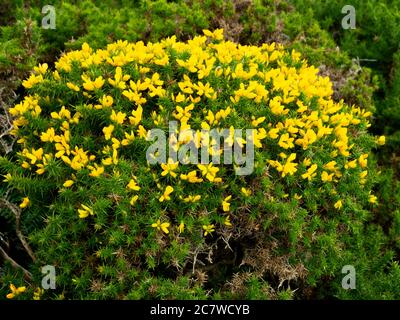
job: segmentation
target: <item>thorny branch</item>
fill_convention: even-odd
[[[1,198],[0,199],[0,206],[3,206],[9,209],[14,214],[16,221],[16,233],[25,250],[35,263],[36,259],[34,255],[32,249],[30,247],[21,231],[20,227],[21,211],[19,207],[5,199]]]
[[[0,88],[0,142],[1,150],[2,150],[7,154],[11,152],[14,144],[16,140],[16,137],[12,137],[11,132],[13,128],[12,120],[9,113],[8,112],[6,105],[1,98],[4,88]]]
[[[19,264],[9,256],[8,255],[3,249],[0,245],[0,254],[3,258],[4,259],[10,263],[14,268],[22,270],[23,273],[26,280],[28,280],[28,281],[32,279],[32,274]]]

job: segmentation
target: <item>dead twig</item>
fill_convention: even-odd
[[[7,154],[12,151],[13,147],[14,144],[17,139],[17,137],[12,137],[11,131],[12,133],[13,127],[12,120],[8,111],[5,104],[1,98],[4,88],[0,88],[0,106],[2,110],[1,109],[0,116],[0,145],[2,150],[4,150],[5,154]]]
[[[27,270],[10,257],[3,249],[4,248],[0,247],[0,254],[3,258],[5,260],[9,262],[14,268],[22,270],[25,279],[29,281],[32,279],[32,274]]]
[[[34,255],[32,249],[30,247],[21,231],[20,227],[21,211],[19,207],[5,199],[1,198],[0,201],[0,205],[1,205],[9,209],[14,214],[16,221],[16,233],[19,239],[25,250],[35,263],[36,259]]]

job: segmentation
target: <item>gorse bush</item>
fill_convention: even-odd
[[[186,40],[201,32],[205,28],[225,28],[225,32],[229,39],[244,44],[258,44],[275,41],[292,43],[306,31],[306,40],[313,39],[295,47],[307,54],[313,64],[322,62],[336,66],[350,61],[346,55],[335,50],[335,44],[328,33],[320,28],[317,21],[310,15],[300,15],[285,1],[280,2],[259,0],[242,2],[232,1],[180,1],[168,2],[164,0],[151,1],[145,0],[132,2],[118,1],[66,1],[56,5],[57,23],[56,31],[41,28],[41,8],[48,3],[44,1],[30,1],[24,6],[22,2],[15,4],[15,9],[9,14],[19,21],[15,25],[2,28],[1,43],[10,49],[0,54],[0,63],[4,60],[4,66],[9,68],[13,61],[25,56],[27,59],[53,63],[58,54],[67,49],[79,49],[84,42],[90,43],[92,48],[96,49],[118,40],[136,41],[141,40],[154,42],[169,36],[176,35],[178,40]],[[28,60],[21,66],[17,65],[12,68],[21,71],[32,67],[32,63]],[[34,36],[34,47],[27,46],[26,35]]]
[[[378,175],[370,158],[370,149],[384,143],[384,139],[371,136],[367,131],[371,112],[332,99],[333,89],[329,78],[318,76],[318,69],[307,64],[295,50],[289,51],[274,43],[247,47],[223,39],[223,30],[218,29],[184,42],[172,37],[153,43],[119,41],[97,50],[84,43],[81,49],[61,55],[52,72],[46,64],[40,64],[22,84],[27,90],[27,95],[8,111],[15,118],[13,134],[18,138],[17,154],[0,160],[8,188],[20,195],[23,231],[27,233],[36,259],[29,269],[34,274],[25,291],[16,292],[13,297],[30,298],[41,282],[40,266],[54,265],[57,273],[57,290],[44,292],[46,298],[289,298],[294,296],[293,288],[305,295],[305,286],[314,287],[326,278],[335,278],[344,265],[358,263],[351,260],[351,251],[362,243],[365,221],[371,219],[370,210],[378,201],[372,190]],[[254,169],[249,175],[235,175],[238,164],[216,163],[184,164],[167,157],[162,164],[150,164],[146,154],[153,142],[150,133],[155,127],[168,133],[170,121],[177,121],[178,126],[168,140],[176,152],[192,142],[197,150],[204,148],[215,154],[224,151],[209,134],[209,130],[228,128],[230,133],[224,141],[227,146],[254,144]],[[238,137],[233,134],[233,129],[253,129],[250,137]],[[23,286],[22,276],[15,276],[14,285]]]

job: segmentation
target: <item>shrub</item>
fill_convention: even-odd
[[[64,54],[56,61],[54,72],[42,63],[23,83],[28,92],[21,102],[10,108],[19,145],[18,153],[0,161],[8,188],[19,193],[22,213],[22,229],[29,237],[36,259],[29,268],[33,274],[28,290],[17,296],[26,299],[40,283],[42,265],[55,265],[57,272],[57,290],[45,293],[48,298],[199,298],[213,297],[248,298],[289,298],[294,296],[293,288],[315,287],[325,279],[336,277],[344,264],[351,264],[351,251],[362,243],[365,222],[372,218],[368,210],[377,200],[371,191],[376,180],[374,166],[368,159],[371,148],[379,143],[368,132],[370,112],[332,100],[332,85],[328,77],[317,76],[318,69],[307,64],[296,51],[287,51],[281,45],[243,46],[223,39],[222,29],[182,42],[173,37],[154,43],[119,41],[96,51],[84,42],[81,49]],[[234,175],[237,164],[184,165],[169,160],[160,165],[150,165],[145,154],[152,142],[149,135],[150,129],[159,128],[166,132],[171,120],[179,121],[179,133],[188,128],[195,130],[191,137],[175,136],[178,150],[190,141],[213,152],[214,141],[203,132],[213,128],[254,129],[250,140],[230,135],[227,144],[255,144],[254,171],[249,175]],[[6,272],[4,283],[11,278]]]
[[[375,76],[380,78],[379,85],[379,90],[375,95],[376,115],[377,119],[374,123],[373,132],[393,135],[390,146],[397,150],[399,146],[399,132],[398,105],[396,101],[399,92],[398,69],[400,35],[398,26],[400,21],[399,4],[395,1],[388,0],[384,1],[371,0],[365,1],[352,1],[351,5],[356,9],[356,30],[344,30],[341,26],[341,20],[344,16],[341,12],[342,7],[349,3],[345,1],[325,2],[321,3],[308,0],[293,0],[292,2],[298,10],[300,16],[309,15],[318,22],[322,29],[335,35],[335,41],[340,48],[350,56],[361,60],[363,65],[371,68]],[[387,157],[387,152],[383,152],[381,158],[383,162]]]

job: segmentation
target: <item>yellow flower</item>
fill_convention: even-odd
[[[342,206],[342,202],[343,201],[339,200],[334,204],[334,208],[335,208],[339,210],[341,209],[343,205]]]
[[[35,76],[34,74],[30,74],[32,75],[26,80],[22,81],[22,85],[26,88],[29,89],[33,87],[35,85],[43,81],[43,79],[42,75]]]
[[[103,107],[111,107],[113,103],[113,97],[108,95],[103,95],[103,96],[99,101]]]
[[[258,129],[254,129],[253,132],[252,139],[255,147],[256,146],[258,148],[262,148],[262,145],[261,140],[265,139],[267,137],[267,133],[265,129],[264,128],[260,128]]]
[[[111,139],[113,144],[112,145],[113,150],[116,150],[120,148],[121,143],[118,139],[114,138]]]
[[[230,205],[229,201],[230,201],[232,197],[231,195],[226,197],[225,197],[223,201],[222,202],[223,211],[225,212],[229,211],[230,207]]]
[[[165,163],[160,164],[163,170],[164,171],[160,174],[163,176],[165,176],[168,174],[172,176],[172,177],[176,177],[177,175],[175,172],[175,171],[177,168],[179,163],[177,162],[174,163],[172,159],[170,157],[165,165]]]
[[[193,85],[193,88],[197,90],[197,95],[202,96],[204,95],[206,97],[214,100],[216,97],[214,90],[208,82],[204,85],[200,80],[198,83]]]
[[[147,135],[147,131],[146,130],[142,125],[139,125],[137,132],[139,137],[144,138],[142,139],[146,139]]]
[[[118,124],[122,125],[126,117],[126,114],[121,112],[116,113],[113,109],[111,114],[110,119]]]
[[[36,170],[36,172],[38,175],[42,175],[45,171],[44,165],[43,164],[39,164],[36,166],[40,169]]]
[[[304,179],[308,179],[309,181],[313,180],[311,179],[316,176],[316,173],[315,172],[318,166],[315,164],[313,164],[307,171],[306,173],[302,175],[303,180]]]
[[[111,135],[114,129],[114,126],[112,125],[107,126],[109,127],[105,127],[103,128],[103,132],[105,136],[106,141],[111,139]]]
[[[67,188],[71,187],[74,183],[74,181],[72,180],[68,180],[64,182],[63,187]]]
[[[194,104],[190,104],[190,105],[184,108],[180,107],[181,106],[176,106],[176,111],[172,114],[174,117],[182,122],[186,122],[190,119],[191,115],[190,111],[194,109]]]
[[[311,159],[307,158],[306,157],[303,161],[304,166],[308,166],[307,167],[311,165]]]
[[[297,200],[301,200],[302,198],[302,196],[297,194],[296,192],[294,195],[294,198]]]
[[[132,142],[134,141],[134,133],[132,131],[129,133],[125,132],[124,135],[125,135],[125,139],[122,140],[121,143],[123,146],[127,146],[128,145]]]
[[[220,119],[224,119],[231,113],[231,109],[229,106],[224,110],[222,109],[217,112],[215,116],[216,121],[219,121]],[[265,119],[265,117],[261,117],[256,120],[260,123],[262,123]],[[264,118],[264,120],[262,119]]]
[[[245,189],[247,188],[243,187],[242,186],[241,191],[246,197],[249,197],[252,193],[253,192],[249,189]]]
[[[330,162],[324,165],[323,168],[330,171],[336,171],[337,168],[336,167],[337,162],[335,161],[330,161]]]
[[[346,169],[351,168],[353,169],[356,168],[357,164],[357,160],[355,159],[356,160],[348,161],[345,165],[345,167]]]
[[[304,103],[300,101],[296,101],[298,102],[296,103],[299,108],[297,110],[298,113],[302,113],[308,109],[308,107],[303,104]]]
[[[71,112],[63,106],[62,106],[61,110],[57,113],[58,112],[53,112],[49,115],[54,119],[60,119],[65,118],[70,119],[71,117]]]
[[[31,160],[31,164],[35,164],[38,161],[42,160],[43,154],[43,149],[41,148],[36,150],[33,148],[32,148],[30,153],[29,151],[25,149],[26,150],[25,154],[26,158],[30,159]]]
[[[113,159],[111,157],[107,157],[107,158],[102,160],[102,164],[106,166],[108,166],[112,164],[113,163]]]
[[[290,138],[289,134],[288,133],[284,133],[280,138],[278,145],[285,149],[293,148],[294,146],[293,142],[294,138]]]
[[[185,95],[181,94],[183,93],[178,93],[176,97],[175,98],[172,93],[172,99],[172,100],[176,102],[176,103],[180,103],[186,101]]]
[[[289,109],[285,109],[284,107],[285,106],[281,104],[282,100],[283,99],[279,96],[277,96],[270,100],[270,101],[269,105],[272,113],[276,115],[286,115],[289,111]]]
[[[360,179],[364,179],[368,174],[368,172],[369,171],[365,170],[361,172],[360,175]]]
[[[365,184],[366,181],[365,178],[368,174],[368,170],[365,170],[361,172],[360,175],[360,182],[361,184]]]
[[[54,128],[49,128],[47,131],[42,133],[40,139],[41,137],[41,141],[46,142],[51,142],[55,141],[55,138],[56,136]]]
[[[93,91],[96,89],[100,89],[104,84],[104,80],[102,76],[97,77],[94,81],[91,81],[91,79],[85,75],[83,75],[81,76],[84,82],[83,85],[84,89],[88,91]]]
[[[195,169],[187,174],[181,174],[179,179],[186,180],[191,183],[198,183],[203,182],[203,179],[197,177],[197,173]]]
[[[61,78],[57,70],[56,69],[53,73],[53,78],[58,81],[62,79]]]
[[[139,105],[137,109],[132,111],[131,113],[132,115],[133,116],[129,117],[130,124],[137,126],[140,122],[142,118],[143,108]]]
[[[170,223],[168,222],[161,223],[160,219],[155,223],[154,222],[151,226],[154,228],[157,228],[157,230],[161,230],[165,233],[168,234],[169,232],[168,228],[170,225]]]
[[[295,153],[291,153],[282,169],[282,177],[284,177],[287,175],[285,174],[293,175],[297,170],[296,166],[299,164],[291,162],[296,159],[296,155]]]
[[[40,64],[36,67],[34,67],[34,70],[36,73],[44,75],[46,72],[48,68],[48,64],[46,63],[42,63],[44,64]]]
[[[28,162],[24,161],[23,162],[21,165],[21,168],[22,166],[25,170],[26,169],[30,168],[30,166]]]
[[[216,29],[212,32],[208,30],[204,29],[203,31],[204,35],[213,39],[218,40],[223,40],[223,29]]]
[[[369,202],[372,204],[376,204],[377,202],[377,198],[376,196],[371,194],[370,196],[369,194]]]
[[[138,195],[136,195],[132,197],[130,201],[130,205],[132,205],[132,206],[136,203],[138,199]]]
[[[44,293],[44,289],[40,288],[37,288],[34,292],[33,300],[39,300],[41,299],[41,295]]]
[[[183,201],[187,203],[190,202],[194,203],[200,200],[201,199],[201,195],[193,195],[195,196],[190,195],[187,197],[183,198]]]
[[[28,197],[24,197],[23,200],[19,206],[21,209],[22,207],[22,209],[27,207],[30,203],[30,199]]]
[[[70,89],[75,91],[78,92],[80,91],[80,88],[78,86],[71,82],[69,82],[66,84],[69,89],[70,87]]]
[[[385,136],[381,136],[377,139],[377,143],[380,145],[384,145],[386,143],[386,139]]]
[[[268,135],[271,139],[275,139],[279,137],[279,133],[280,129],[278,128],[273,128],[269,130]]]
[[[133,179],[131,179],[128,184],[127,187],[128,188],[135,191],[139,191],[140,189],[140,188],[137,184],[137,182]]]
[[[364,154],[360,156],[358,160],[359,164],[360,164],[361,168],[365,168],[367,167],[368,159],[367,161],[368,155],[369,154]]]
[[[182,220],[177,228],[179,233],[183,233],[184,231],[185,225],[183,221]]]
[[[89,176],[94,177],[98,177],[104,173],[104,167],[102,166],[98,166],[96,163],[93,168],[92,166],[88,167],[90,166],[87,167],[91,170],[91,174],[90,172]]]
[[[130,79],[130,76],[128,75],[124,75],[123,76],[121,67],[117,67],[116,70],[114,79],[108,79],[109,84],[122,90],[126,88],[126,83],[124,83]]]
[[[226,216],[224,221],[224,225],[228,226],[228,227],[232,226],[230,219],[230,216]]]
[[[219,170],[219,168],[215,167],[213,167],[213,163],[211,161],[210,164],[206,165],[198,164],[197,166],[201,171],[203,176],[205,176],[208,180],[212,182],[215,180],[216,176],[216,174]]]
[[[174,191],[174,188],[171,186],[167,186],[163,194],[159,199],[160,202],[167,201],[171,199],[169,195]]]
[[[330,174],[329,174],[325,171],[323,171],[321,175],[321,180],[324,182],[332,181],[334,173]]]
[[[10,173],[7,174],[2,177],[4,177],[6,178],[2,181],[5,182],[10,182],[12,179],[12,177]]]
[[[252,118],[252,126],[256,127],[260,124],[265,121],[266,117],[260,117],[256,119],[253,115]]]
[[[10,287],[11,293],[7,294],[6,298],[8,299],[12,299],[22,293],[26,291],[26,287],[24,286],[23,286],[16,288],[14,284],[10,284]]]
[[[204,235],[204,236],[208,236],[206,235],[210,234],[215,231],[215,227],[214,224],[210,224],[212,225],[203,225]]]
[[[82,219],[88,217],[90,215],[94,215],[94,212],[93,212],[92,208],[89,207],[83,204],[81,204],[82,209],[78,209],[79,217],[80,218]]]
[[[292,59],[295,61],[299,61],[300,57],[301,57],[301,53],[297,52],[294,50],[292,50],[291,55]]]
[[[315,133],[312,129],[307,129],[307,131],[305,133],[304,130],[300,130],[300,132],[302,136],[302,138],[296,140],[296,144],[297,144],[303,147],[303,150],[306,150],[310,144],[314,143],[317,139],[317,135]]]

